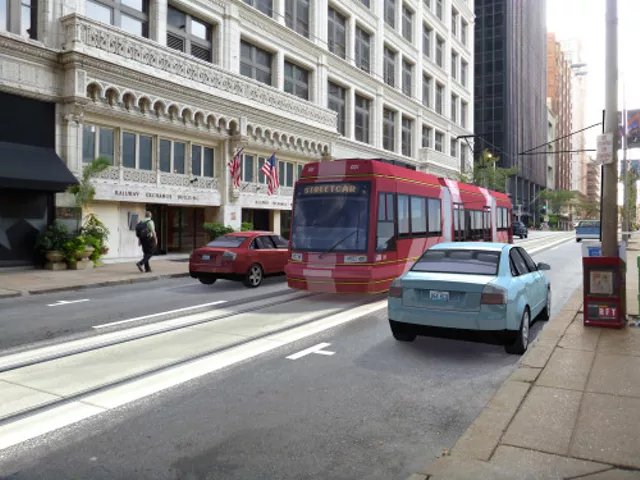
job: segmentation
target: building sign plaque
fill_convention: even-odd
[[[154,186],[145,185],[144,187],[134,186],[126,186],[97,183],[95,199],[100,200],[120,201],[140,203],[155,203],[210,206],[219,206],[221,202],[221,198],[218,190],[206,189],[190,189],[191,191],[187,192]]]

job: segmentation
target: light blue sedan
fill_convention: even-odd
[[[474,242],[439,243],[426,250],[410,269],[394,281],[390,287],[388,299],[388,317],[394,338],[400,341],[413,341],[420,332],[420,326],[473,330],[494,331],[504,335],[506,352],[523,355],[528,346],[531,320],[539,316],[546,320],[551,314],[551,288],[549,280],[541,271],[550,269],[549,264],[535,263],[523,248],[513,244]]]

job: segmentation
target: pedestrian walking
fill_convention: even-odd
[[[157,245],[157,237],[155,229],[155,225],[152,219],[152,213],[146,210],[145,218],[136,225],[136,235],[138,238],[138,243],[141,247],[143,252],[143,259],[136,263],[136,265],[141,272],[151,273],[149,261],[153,254],[153,250]]]

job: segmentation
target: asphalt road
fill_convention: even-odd
[[[272,296],[289,291],[285,276],[266,278],[258,289],[250,289],[238,282],[220,280],[213,285],[203,285],[191,278],[163,279],[157,281],[105,287],[83,290],[5,299],[0,301],[0,352],[22,346],[64,338],[84,333],[92,334],[94,326],[219,301],[240,302],[251,300],[259,296]],[[59,304],[60,300],[79,303]]]
[[[150,282],[96,288],[84,290],[38,295],[0,300],[0,353],[4,354],[26,348],[95,334],[94,326],[200,305],[223,300],[230,303],[250,300],[260,296],[271,297],[290,291],[283,276],[264,279],[264,284],[256,289],[249,289],[240,283],[221,280],[210,286],[204,285],[191,278],[167,279]],[[554,232],[531,232],[529,240],[550,236]],[[139,325],[145,322],[138,321],[133,324],[123,325],[119,328]],[[203,309],[217,309],[221,306],[210,306]],[[61,301],[78,303],[60,304]],[[148,321],[160,320],[156,318]]]
[[[502,346],[457,339],[419,338],[411,344],[398,343],[391,337],[384,309],[377,313],[302,340],[231,367],[0,452],[0,477],[15,480],[66,479],[144,479],[197,480],[275,479],[282,480],[379,478],[404,480],[446,447],[450,448],[478,414],[499,385],[513,371],[520,357],[506,354]],[[554,297],[553,312],[557,313],[581,281],[580,245],[570,242],[534,256],[535,260],[549,263],[553,269],[546,273],[551,279]],[[312,354],[293,360],[285,357],[323,342],[331,344],[325,348],[335,355]],[[536,322],[534,332],[539,332],[545,322]]]

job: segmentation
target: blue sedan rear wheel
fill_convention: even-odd
[[[505,345],[505,349],[507,353],[520,355],[524,354],[527,349],[529,344],[530,322],[530,312],[528,307],[525,307],[522,317],[521,325],[516,338],[513,343],[509,343]]]
[[[406,324],[399,322],[389,320],[390,325],[393,336],[396,340],[404,342],[411,342],[415,339],[417,335],[414,328]]]

